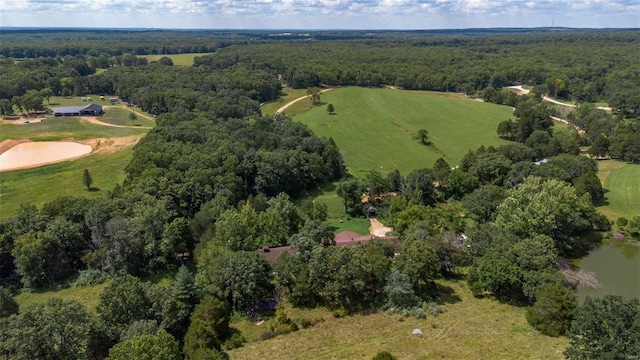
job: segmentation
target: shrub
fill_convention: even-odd
[[[222,347],[226,350],[230,350],[241,347],[246,341],[246,340],[241,334],[237,333],[233,333],[230,338],[225,341]]]
[[[104,283],[108,279],[108,274],[100,270],[89,269],[87,270],[83,270],[79,271],[79,275],[78,276],[72,285],[75,287],[82,287],[96,285]]]
[[[558,284],[553,284],[542,288],[537,294],[535,303],[531,307],[527,309],[526,316],[527,321],[534,327],[545,335],[557,337],[563,335],[569,328],[571,323],[573,312],[577,305],[573,291],[566,287]]]
[[[440,313],[444,312],[444,308],[439,304],[434,302],[429,302],[423,305],[423,307],[424,311],[432,315],[432,316],[436,316]]]
[[[396,360],[396,359],[393,355],[386,351],[381,351],[383,352],[380,352],[373,357],[372,360]]]
[[[262,332],[260,336],[261,340],[267,340],[272,338],[276,336],[276,334],[275,332],[270,330],[265,330],[267,331]]]

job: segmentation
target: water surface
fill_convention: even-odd
[[[577,295],[579,303],[583,302],[586,296],[597,297],[602,297],[609,294],[620,295],[629,298],[636,298],[640,299],[640,244],[636,242],[622,242],[614,240],[607,240],[581,260],[577,264],[580,269],[594,273],[602,287],[598,289],[578,288]]]

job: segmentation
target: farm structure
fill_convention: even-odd
[[[78,106],[66,107],[54,108],[54,116],[93,116],[98,115],[102,113],[102,106],[92,103],[85,106]]]

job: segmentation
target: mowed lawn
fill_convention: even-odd
[[[193,59],[197,56],[206,56],[214,53],[186,53],[184,54],[177,54],[155,55],[144,55],[138,57],[143,57],[147,58],[147,62],[158,61],[163,57],[167,57],[172,60],[174,65],[181,66],[193,66]]]
[[[445,312],[435,317],[429,315],[424,319],[407,317],[401,322],[396,314],[380,313],[334,318],[329,311],[287,309],[288,316],[295,321],[303,318],[309,320],[323,319],[311,327],[264,341],[251,342],[238,349],[229,351],[230,359],[258,359],[356,359],[369,360],[379,352],[388,351],[398,359],[563,359],[562,353],[568,344],[567,337],[554,338],[540,334],[527,323],[524,308],[504,304],[492,299],[479,299],[473,297],[465,282],[439,281],[441,285],[453,292],[443,300]],[[256,338],[255,332],[265,331],[268,327],[267,321],[260,326],[245,321],[231,325],[244,333],[249,340]],[[423,336],[419,337],[410,334],[416,328],[421,329]]]
[[[405,176],[414,169],[431,167],[438,158],[442,157],[454,167],[469,150],[474,150],[481,146],[499,145],[507,142],[497,137],[496,128],[500,122],[513,117],[509,107],[470,100],[456,94],[350,87],[331,90],[321,95],[322,105],[294,117],[294,119],[308,125],[319,136],[332,137],[340,149],[350,171],[356,175],[375,169],[384,173],[398,169]],[[421,145],[415,137],[420,129],[427,129],[432,146]],[[334,104],[336,115],[329,115],[326,109],[328,103]]]
[[[604,205],[597,208],[611,220],[615,220],[620,217],[625,217],[629,219],[635,216],[640,216],[640,164],[630,164],[615,160],[603,160],[598,162],[599,171],[598,175],[605,191],[605,198]]]
[[[33,141],[51,141],[72,139],[77,140],[81,140],[110,137],[116,137],[145,134],[149,129],[137,128],[120,128],[101,125],[91,123],[80,117],[51,117],[40,122],[36,122],[28,124],[19,123],[5,124],[0,124],[0,141],[8,139],[20,139],[27,138]]]

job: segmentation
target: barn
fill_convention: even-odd
[[[54,116],[94,116],[102,114],[102,106],[92,103],[84,106],[61,107],[59,108],[54,108]]]

